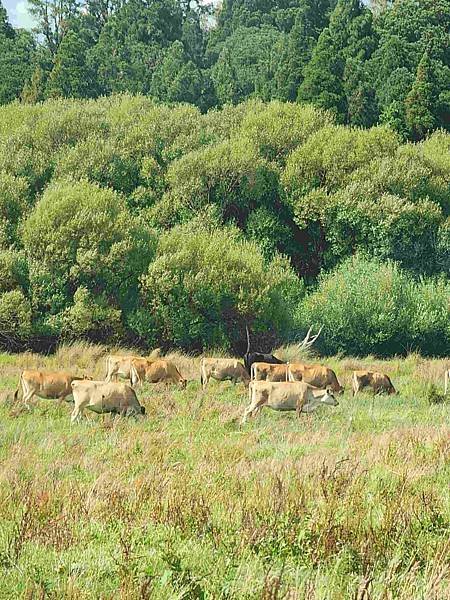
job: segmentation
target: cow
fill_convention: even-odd
[[[146,381],[152,383],[167,382],[178,383],[183,390],[186,386],[187,382],[181,375],[179,371],[173,362],[164,359],[143,361],[141,358],[140,360],[131,360],[131,384],[133,387]]]
[[[119,375],[126,379],[131,379],[131,361],[134,360],[141,359],[142,357],[130,355],[109,355],[106,359],[106,372],[105,381],[109,382],[113,380],[117,381]],[[157,348],[146,358],[143,360],[156,360],[160,358],[161,354],[161,350]]]
[[[364,370],[354,371],[352,375],[352,391],[354,396],[364,388],[369,387],[376,394],[386,393],[390,395],[393,394],[398,394],[395,389],[389,377],[385,374],[377,372],[373,372]]]
[[[450,386],[450,369],[447,369],[445,373],[445,382],[444,395],[446,395]]]
[[[74,422],[84,414],[84,409],[88,408],[92,411],[100,414],[107,413],[119,414],[123,416],[141,415],[145,415],[145,408],[139,402],[135,392],[128,384],[115,382],[85,380],[83,381],[73,381],[71,386],[75,405],[71,415],[71,421]]]
[[[334,371],[327,367],[319,365],[306,365],[302,363],[291,363],[289,366],[289,381],[302,381],[318,388],[325,388],[329,387],[336,393],[340,394],[344,392],[344,388],[340,384]]]
[[[251,367],[251,380],[261,381],[278,382],[289,381],[289,367],[288,363],[280,365],[276,364],[271,364],[260,362],[254,362]]]
[[[22,399],[28,409],[29,403],[34,395],[46,399],[59,399],[62,403],[68,396],[72,395],[71,383],[76,380],[81,380],[86,378],[85,376],[81,377],[77,377],[67,372],[46,372],[38,370],[24,370],[20,376],[18,389],[14,392],[14,400],[17,401],[20,387],[22,391]]]
[[[211,378],[220,381],[230,380],[235,384],[241,380],[244,384],[248,385],[250,378],[244,366],[237,359],[213,358],[202,358],[200,370],[200,378],[203,389],[205,390]]]
[[[249,399],[250,403],[245,411],[242,419],[242,423],[246,422],[248,416],[254,416],[261,411],[264,406],[280,411],[288,411],[297,410],[297,415],[301,412],[307,413],[312,412],[322,405],[326,405],[337,406],[339,403],[335,398],[331,389],[320,389],[303,382],[277,382],[251,381],[249,388]]]

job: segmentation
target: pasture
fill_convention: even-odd
[[[21,369],[38,367],[104,376],[105,350],[100,347],[80,344],[61,348],[54,356],[0,354],[0,598],[248,599],[375,600],[443,600],[450,597],[450,401],[433,404],[429,386],[434,383],[441,393],[446,360],[426,360],[416,355],[389,361],[366,359],[333,359],[326,361],[347,388],[337,408],[325,407],[310,415],[277,413],[265,408],[259,417],[242,426],[239,421],[248,400],[244,385],[212,382],[204,393],[199,382],[199,358],[171,355],[188,381],[186,390],[146,385],[137,392],[148,413],[146,419],[126,419],[90,414],[80,424],[70,425],[71,404],[35,399],[29,411],[11,399]],[[387,372],[400,392],[399,396],[375,397],[363,393],[353,400],[350,391],[351,370],[365,367]],[[292,359],[292,349],[280,349],[280,357]]]

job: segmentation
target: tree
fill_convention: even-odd
[[[57,97],[84,98],[95,96],[96,92],[96,85],[94,72],[87,60],[87,53],[89,45],[82,35],[75,30],[71,30],[64,37],[58,49],[55,59],[54,66],[49,76],[48,89],[49,96]]]
[[[129,91],[135,93],[149,93],[153,73],[162,58],[164,49],[181,37],[182,20],[183,16],[182,8],[177,0],[129,0],[108,19],[100,34],[98,42],[90,53],[90,59],[96,68],[101,91],[106,94],[114,92]]]
[[[287,261],[278,256],[266,263],[257,244],[245,240],[237,228],[216,226],[208,222],[207,216],[203,215],[188,224],[176,227],[162,236],[159,241],[156,256],[142,280],[140,305],[131,321],[134,329],[149,344],[162,342],[186,349],[221,348],[225,349],[236,348],[245,341],[245,323],[278,339],[289,327],[292,310],[303,291],[302,285],[291,269]]]
[[[303,71],[310,59],[320,33],[328,23],[330,4],[329,0],[302,0],[296,15],[293,27],[285,37],[281,46],[281,56],[276,74],[277,84],[277,95],[279,99],[295,101],[299,86],[303,79]]]
[[[153,237],[150,231],[130,215],[122,198],[111,190],[101,189],[87,182],[61,181],[48,187],[37,205],[29,215],[23,227],[23,242],[30,269],[30,283],[34,308],[41,320],[56,333],[61,329],[65,311],[77,301],[75,294],[80,287],[86,289],[90,295],[101,303],[106,299],[112,308],[127,311],[132,309],[137,298],[137,288],[140,275],[146,270],[153,254]],[[86,292],[79,292],[84,299]]]
[[[162,60],[155,70],[153,75],[150,93],[161,101],[168,102],[188,102],[194,104],[202,104],[201,99],[203,91],[203,76],[201,70],[187,57],[182,41],[175,41],[166,52]]]
[[[304,70],[304,79],[298,91],[298,100],[311,102],[318,106],[332,110],[340,121],[352,123],[354,111],[349,111],[349,103],[354,95],[361,96],[361,92],[368,97],[370,93],[360,83],[359,77],[352,77],[348,76],[352,69],[346,68],[348,60],[357,58],[360,62],[368,59],[376,46],[376,40],[372,27],[372,19],[370,11],[362,5],[361,0],[339,0],[330,17],[329,26],[322,31],[309,63]],[[356,111],[355,124],[359,124],[361,120],[361,111]]]
[[[405,101],[406,109],[406,120],[411,132],[411,136],[415,139],[421,139],[435,126],[435,119],[432,111],[435,104],[435,100],[433,96],[433,87],[431,81],[431,65],[428,53],[424,53],[418,67],[415,81]]]
[[[0,104],[5,104],[19,97],[25,82],[31,74],[33,57],[35,50],[35,43],[30,33],[22,30],[16,31],[10,24],[8,20],[7,13],[0,0]]]
[[[262,28],[242,28],[237,30],[226,40],[217,62],[212,69],[212,78],[214,82],[217,97],[220,103],[237,103],[253,96],[268,100],[275,96],[275,87],[274,76],[278,62],[277,53],[277,46],[281,35],[274,27],[266,26]]]
[[[66,32],[68,31],[71,19],[79,14],[81,4],[81,0],[29,0],[31,14],[35,17],[38,23],[36,29],[37,33],[42,35],[49,50],[53,56],[56,54],[60,44]]]

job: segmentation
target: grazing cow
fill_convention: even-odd
[[[144,361],[141,359],[137,361],[133,360],[131,363],[131,384],[134,386],[145,381],[152,383],[167,382],[178,383],[181,388],[185,388],[187,383],[187,382],[181,375],[174,363],[168,360],[152,360]]]
[[[19,390],[20,386],[22,390],[22,400],[29,409],[29,402],[35,395],[41,398],[48,399],[59,399],[62,403],[68,396],[72,395],[71,383],[76,380],[84,379],[87,377],[76,377],[69,373],[65,372],[45,372],[37,370],[26,370],[21,373],[19,381],[19,387],[14,394],[14,401],[18,399]]]
[[[250,378],[242,363],[241,363],[235,359],[213,358],[202,358],[201,363],[201,371],[200,378],[203,389],[205,390],[211,378],[220,381],[230,380],[235,384],[241,380],[244,384],[248,385]]]
[[[251,367],[251,380],[275,382],[284,382],[289,380],[289,364],[284,364],[280,365],[276,364],[271,364],[260,362],[254,362]]]
[[[353,396],[354,396],[365,387],[370,387],[375,394],[387,393],[388,394],[398,394],[395,389],[390,379],[387,375],[382,373],[363,370],[359,371],[354,371],[352,375],[352,386]]]
[[[311,385],[322,389],[328,387],[329,387],[336,393],[343,393],[344,389],[339,382],[335,373],[333,370],[327,367],[319,365],[313,365],[309,366],[302,363],[293,363],[289,365],[289,377],[290,381],[302,381]]]
[[[126,379],[131,379],[131,361],[134,360],[141,359],[142,357],[127,355],[109,355],[106,359],[106,372],[105,381],[110,382],[111,380],[118,381],[118,375]],[[161,350],[157,348],[146,358],[143,360],[156,360],[160,358],[161,354]]]
[[[140,405],[135,392],[130,386],[124,383],[85,380],[83,381],[73,381],[71,386],[74,398],[75,406],[71,416],[71,421],[73,422],[83,415],[86,408],[100,414],[105,413],[110,413],[119,414],[123,416],[140,415],[145,415],[145,408]]]
[[[444,395],[446,395],[450,386],[450,369],[447,369],[445,373],[445,382]]]
[[[304,412],[312,412],[322,405],[326,405],[337,406],[339,403],[335,398],[331,389],[320,389],[303,382],[279,382],[251,381],[249,388],[249,396],[250,404],[243,415],[242,422],[244,423],[248,416],[253,416],[260,412],[265,405],[275,410],[282,411],[288,411],[297,410],[297,413]]]

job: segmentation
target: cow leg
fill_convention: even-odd
[[[84,414],[84,409],[87,404],[87,400],[86,402],[75,403],[75,405],[74,409],[71,414],[71,423],[73,423],[81,419],[81,418]]]
[[[28,410],[29,409],[31,408],[29,403],[32,398],[33,398],[34,394],[35,393],[33,389],[28,389],[25,385],[23,388],[23,400],[22,400]]]
[[[445,374],[445,380],[444,395],[447,395],[448,390],[449,386],[450,374],[450,370],[447,370]]]

